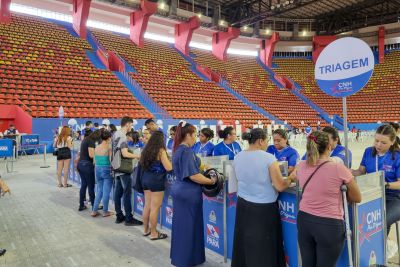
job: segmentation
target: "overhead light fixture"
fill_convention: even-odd
[[[277,4],[276,7],[279,8],[280,8],[281,4]]]
[[[164,2],[160,2],[158,5],[159,8],[161,9],[165,9],[165,3]]]
[[[275,6],[271,6],[271,10],[274,10],[275,8]]]
[[[246,26],[243,27],[244,31],[245,31],[249,28]]]
[[[302,33],[303,36],[307,36],[307,30],[303,30]]]
[[[266,34],[270,34],[271,30],[269,28],[265,30]]]
[[[225,26],[226,22],[225,21],[221,19],[220,21],[219,19],[219,25],[221,26]]]
[[[201,15],[203,14],[199,13],[196,15],[200,18],[203,16]]]
[[[288,1],[286,1],[285,4],[288,5],[291,3]]]

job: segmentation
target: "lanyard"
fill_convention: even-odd
[[[236,149],[235,151],[234,146],[232,142],[232,149],[226,144],[223,142],[223,143],[227,149],[228,148],[235,156],[236,154]]]
[[[204,148],[210,141],[209,141],[203,145],[200,143],[200,147],[199,152],[201,152]]]
[[[378,166],[378,156],[377,154],[375,158],[376,160],[376,167],[375,165],[376,168],[375,169],[377,173],[379,171]],[[383,157],[382,162],[382,168],[384,163],[384,162],[387,156],[387,152],[388,153],[387,151]]]

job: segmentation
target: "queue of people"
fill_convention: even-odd
[[[116,223],[128,225],[143,225],[143,235],[153,240],[166,239],[167,235],[157,230],[158,217],[165,189],[166,173],[173,171],[177,179],[170,190],[174,205],[171,242],[171,263],[175,266],[194,266],[205,262],[202,186],[215,184],[217,180],[205,177],[200,169],[201,161],[199,157],[227,155],[233,161],[238,184],[238,200],[236,210],[232,266],[285,266],[282,235],[277,199],[279,194],[297,179],[302,190],[297,224],[299,245],[303,266],[335,266],[344,245],[343,203],[340,188],[342,184],[346,184],[348,201],[360,202],[362,196],[353,176],[379,171],[385,171],[386,191],[387,232],[392,224],[400,220],[400,149],[395,127],[389,124],[380,126],[376,131],[374,145],[365,150],[360,167],[356,170],[351,170],[347,167],[346,154],[349,155],[349,167],[351,167],[351,152],[341,146],[337,130],[328,126],[319,131],[308,132],[306,152],[301,161],[299,154],[289,143],[287,132],[281,128],[272,132],[273,145],[268,146],[270,138],[264,129],[253,129],[243,134],[242,139],[248,142],[248,148],[243,151],[237,140],[234,127],[227,127],[217,133],[223,141],[214,146],[212,142],[215,133],[207,127],[198,132],[196,127],[184,121],[171,128],[169,140],[153,120],[147,120],[140,140],[139,133],[131,131],[133,120],[125,116],[121,121],[121,130],[85,130],[86,137],[82,141],[78,167],[82,181],[79,210],[87,209],[83,203],[88,187],[93,217],[99,215],[99,204],[103,203],[103,217],[114,214],[107,207],[113,182],[115,190]],[[137,159],[142,170],[141,179],[145,200],[143,223],[133,218],[131,205],[132,187],[131,174],[117,169],[112,164],[113,159],[119,152],[123,158]],[[63,130],[56,142],[61,147],[69,147],[68,129]],[[277,161],[288,161],[288,177],[283,177]],[[143,149],[140,156],[129,151],[130,147]],[[96,180],[99,185],[95,196],[93,188]],[[60,161],[61,170],[68,163]],[[124,213],[121,205],[123,199]],[[169,153],[172,149],[172,159]]]

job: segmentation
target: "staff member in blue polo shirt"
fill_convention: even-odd
[[[288,136],[285,130],[283,129],[277,129],[273,131],[273,137],[274,145],[271,145],[267,148],[267,152],[275,156],[275,158],[279,161],[287,161],[288,163],[288,170],[289,174],[293,171],[299,159],[299,153],[293,148],[289,145]]]
[[[376,131],[374,145],[373,147],[368,147],[365,151],[360,166],[358,170],[353,170],[353,175],[356,176],[380,171],[384,171],[385,175],[386,201],[386,213],[387,233],[389,233],[392,224],[400,220],[400,153],[396,139],[396,133],[393,127],[385,124],[380,126]]]
[[[341,144],[338,132],[336,129],[330,126],[327,126],[322,129],[322,131],[328,133],[330,144],[332,148],[332,153],[331,151],[330,157],[336,161],[337,162],[345,164],[346,161],[345,156],[345,147],[341,145]],[[352,154],[350,150],[349,151],[349,168],[351,168],[352,164]],[[307,158],[306,153],[302,158],[302,160],[306,160]]]
[[[166,145],[167,151],[172,151],[174,142],[175,135],[177,127],[178,126],[172,126],[169,131],[170,137],[168,140]]]
[[[219,137],[224,140],[218,144],[214,147],[213,156],[218,156],[227,155],[229,156],[229,160],[233,160],[236,155],[242,150],[240,146],[236,141],[236,132],[234,128],[230,126],[229,126],[224,129],[225,130],[220,130],[218,133]]]
[[[199,138],[199,142],[196,143],[192,148],[195,154],[199,154],[203,157],[212,156],[215,145],[210,141],[214,138],[214,132],[209,128],[204,128],[200,131]]]

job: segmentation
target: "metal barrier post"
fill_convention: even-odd
[[[47,153],[46,152],[47,148],[46,144],[42,145],[44,146],[43,149],[44,147],[43,160],[43,165],[39,167],[42,168],[48,168],[51,166],[47,165],[46,158]]]

